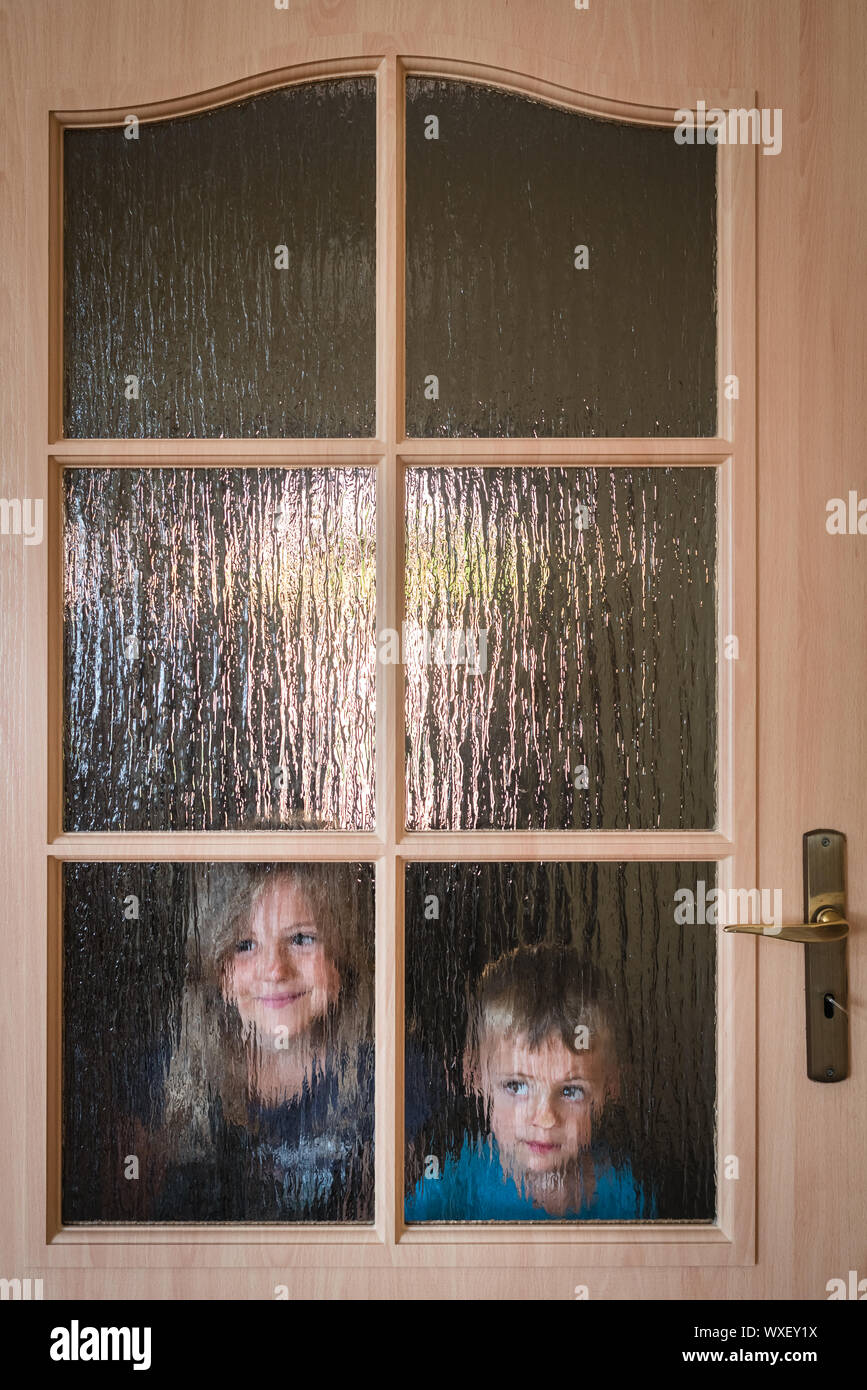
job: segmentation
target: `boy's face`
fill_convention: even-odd
[[[481,1083],[491,1106],[491,1123],[504,1165],[513,1171],[542,1173],[561,1171],[591,1146],[593,1112],[601,1108],[607,1094],[615,1092],[617,1079],[605,1033],[597,1034],[594,1042],[592,1032],[590,1048],[576,1053],[556,1034],[549,1035],[537,1048],[531,1048],[525,1037],[493,1037],[483,1048],[481,1060]]]

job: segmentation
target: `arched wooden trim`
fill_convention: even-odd
[[[86,111],[53,111],[52,121],[63,128],[80,128],[122,126],[128,114],[135,114],[141,124],[201,114],[288,87],[325,80],[361,76],[376,76],[382,61],[382,54],[327,61],[310,62],[247,77],[222,86],[156,103],[138,105],[133,101],[123,107]]]
[[[754,104],[755,92],[733,89],[715,91],[684,89],[683,101],[678,107],[641,100],[616,99],[573,88],[538,77],[530,71],[506,68],[449,57],[397,55],[397,65],[400,76],[427,76],[492,86],[582,114],[637,125],[674,126],[677,110],[694,109],[699,98],[709,106],[729,107]],[[141,124],[201,114],[294,85],[357,76],[378,76],[387,57],[384,50],[370,54],[309,62],[246,77],[224,85],[154,103],[138,104],[132,99],[123,107],[83,110],[56,110],[51,113],[52,124],[64,128],[81,128],[122,126],[127,116],[134,113]]]
[[[636,100],[617,99],[578,90],[540,78],[527,71],[505,69],[461,60],[406,56],[398,60],[405,76],[425,76],[470,82],[495,87],[577,113],[623,123],[674,128],[678,111],[688,109],[695,110],[699,99],[704,100],[707,107],[718,106],[724,109],[754,103],[755,93],[733,90],[709,92],[703,88],[701,92],[685,91],[683,102],[676,107]]]

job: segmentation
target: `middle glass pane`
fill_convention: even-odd
[[[716,634],[716,470],[712,468],[489,468],[408,468],[406,546],[406,819],[409,829],[709,829],[715,826],[717,769]]]
[[[274,828],[371,829],[374,823],[375,543],[375,478],[373,469],[69,468],[64,474],[64,826],[70,831],[263,829]]]

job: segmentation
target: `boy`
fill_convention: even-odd
[[[491,1137],[475,1140],[466,1133],[458,1156],[445,1155],[438,1178],[431,1164],[406,1203],[407,1222],[433,1221],[589,1219],[635,1220],[640,1214],[637,1190],[628,1165],[615,1171],[605,1150],[594,1144],[602,1109],[620,1097],[617,1023],[611,991],[603,975],[572,948],[542,945],[518,948],[485,968],[471,1004],[463,1068],[467,1091],[483,1102]]]

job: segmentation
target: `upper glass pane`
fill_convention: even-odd
[[[413,468],[407,470],[406,601],[407,825],[412,829],[712,829],[716,819],[716,470],[712,468],[487,468]]]
[[[366,437],[375,434],[375,79],[351,78],[295,86],[196,116],[119,128],[66,130],[64,141],[64,430],[70,437]]]
[[[372,469],[69,469],[65,473],[64,716],[65,828],[72,831],[249,829],[292,826],[369,830],[374,824],[375,572],[375,477]]]
[[[408,436],[713,436],[716,431],[716,227],[714,146],[676,145],[672,130],[599,120],[475,83],[412,77],[407,82],[406,418]]]

